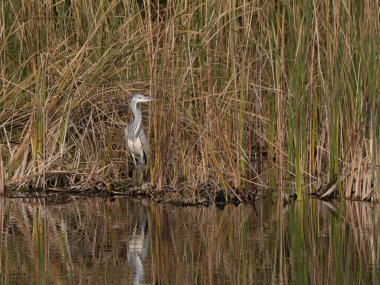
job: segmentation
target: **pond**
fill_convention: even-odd
[[[211,207],[178,207],[168,204],[157,204],[142,200],[132,200],[123,197],[110,199],[70,197],[61,201],[52,202],[42,199],[0,199],[1,234],[0,239],[1,259],[0,272],[1,284],[274,284],[374,284],[379,282],[379,206],[361,202],[328,202],[312,199],[285,205],[270,199],[264,199],[253,205],[227,206],[223,208]]]

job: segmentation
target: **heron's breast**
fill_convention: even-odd
[[[136,154],[140,154],[140,153],[143,149],[143,147],[140,138],[135,138],[137,139],[133,140],[128,139],[128,147],[131,153]]]

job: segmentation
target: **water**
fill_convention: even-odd
[[[182,208],[169,205],[159,205],[146,201],[132,201],[126,198],[105,199],[97,198],[70,198],[63,201],[8,199],[0,200],[1,235],[0,240],[1,261],[0,272],[1,284],[280,284],[379,284],[379,206],[361,202],[328,203],[317,200],[307,200],[284,206],[269,200],[263,200],[252,206],[228,206],[223,209],[186,207]]]

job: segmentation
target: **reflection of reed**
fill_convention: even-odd
[[[379,233],[372,205],[358,202],[330,203],[317,200],[313,200],[299,208],[295,208],[291,215],[291,222],[289,226],[289,236],[293,243],[291,247],[291,261],[299,260],[302,265],[293,269],[292,275],[293,283],[328,284],[351,284],[354,279],[356,283],[370,283],[371,278],[376,276],[375,271],[368,275],[369,270],[373,269],[378,251],[379,244],[375,238]],[[303,240],[299,244],[295,242],[298,236]],[[301,251],[296,247],[302,247]]]
[[[351,201],[344,202],[345,208],[344,216],[352,234],[352,250],[356,251],[359,262],[369,270],[374,270],[376,265],[378,264],[379,248],[379,242],[377,238],[379,234],[377,229],[378,211],[374,213],[374,205],[367,203],[363,203]],[[378,209],[377,205],[375,209]]]
[[[131,231],[132,225],[136,219],[135,215],[136,211],[134,203],[122,203],[117,200],[113,202],[101,199],[81,200],[73,200],[70,204],[56,205],[46,205],[41,201],[34,200],[24,201],[16,200],[2,200],[3,206],[0,213],[3,224],[1,239],[1,278],[16,278],[16,283],[29,284],[31,280],[44,283],[64,284],[68,283],[105,284],[104,278],[110,277],[123,283],[128,283],[130,278],[127,259],[128,241],[125,237],[126,233]],[[8,279],[4,279],[2,284],[6,284]]]
[[[72,199],[69,204],[50,204],[41,200],[1,200],[0,212],[1,231],[0,244],[0,284],[14,283],[27,284],[31,283],[126,284],[139,283],[162,284],[324,284],[349,283],[353,280],[363,283],[374,283],[378,278],[379,235],[378,218],[378,207],[369,204],[350,202],[340,203],[315,200],[291,203],[284,207],[281,201],[277,204],[256,203],[256,208],[227,206],[221,210],[214,208],[178,208],[168,205],[143,204],[122,199],[111,200],[95,199]]]
[[[201,208],[197,209],[191,208],[173,208],[168,206],[158,208],[154,215],[155,219],[152,223],[152,229],[156,228],[156,232],[152,230],[152,246],[155,268],[151,270],[156,273],[156,279],[162,284],[242,284],[246,283],[251,284],[258,280],[269,280],[272,272],[272,261],[265,252],[269,246],[269,240],[265,238],[265,234],[270,228],[270,224],[265,221],[266,213],[261,204],[257,209],[260,213],[258,218],[252,208],[240,207],[226,207],[222,210]]]
[[[376,276],[372,265],[377,261],[379,243],[375,238],[379,233],[371,206],[360,203],[345,203],[343,209],[341,204],[312,200],[288,205],[285,209],[281,203],[275,206],[258,205],[258,217],[254,214],[253,209],[242,207],[219,210],[211,209],[187,209],[166,207],[158,208],[153,225],[152,245],[155,280],[160,280],[162,284],[250,284],[336,284],[340,279],[344,285],[352,280],[366,280],[366,272],[371,269],[371,277]],[[355,218],[351,217],[353,211]]]

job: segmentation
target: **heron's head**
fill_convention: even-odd
[[[152,98],[148,96],[145,96],[141,94],[137,94],[132,97],[131,101],[132,105],[134,103],[138,104],[136,103],[148,102],[152,100]]]

